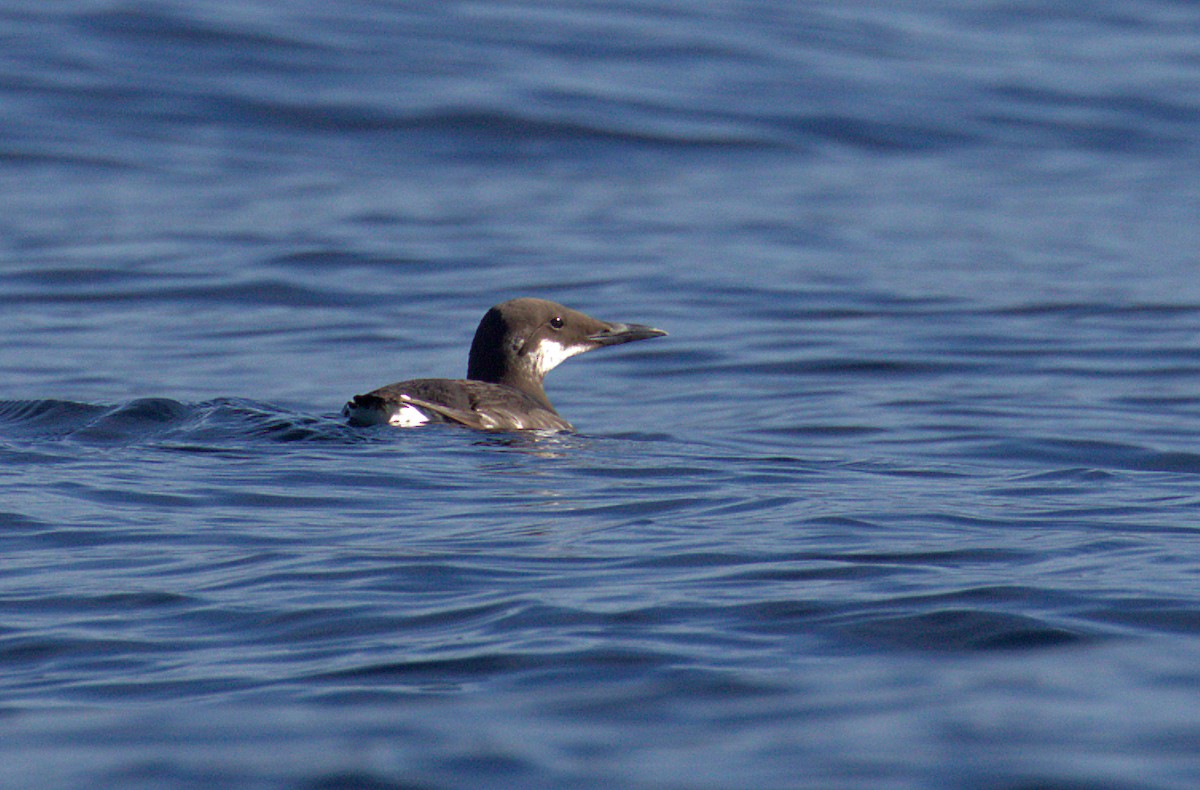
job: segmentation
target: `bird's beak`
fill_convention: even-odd
[[[643,325],[637,324],[609,323],[599,330],[589,335],[588,339],[600,346],[616,345],[634,341],[667,335],[666,331]]]

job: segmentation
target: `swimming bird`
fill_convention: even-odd
[[[469,353],[467,379],[417,379],[390,384],[363,395],[357,395],[345,405],[342,412],[352,426],[386,424],[405,428],[435,422],[456,423],[476,430],[499,431],[533,430],[574,431],[572,424],[560,416],[544,392],[544,375],[569,357],[596,349],[666,335],[662,330],[643,325],[605,322],[550,301],[526,297],[504,302],[489,309],[478,326]]]

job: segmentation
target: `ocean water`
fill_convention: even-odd
[[[394,2],[108,2],[4,3],[0,18],[0,786],[51,788],[723,788],[1188,789],[1200,786],[1200,60],[1200,7],[1187,2],[986,3]],[[551,298],[603,318],[662,326],[670,336],[574,358],[548,377],[548,393],[579,433],[553,436],[347,427],[337,412],[347,397],[405,377],[463,375],[474,324],[491,304],[522,294]]]

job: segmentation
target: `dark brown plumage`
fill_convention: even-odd
[[[470,351],[467,379],[416,379],[392,384],[353,398],[342,410],[352,425],[389,424],[399,426],[413,426],[430,422],[453,422],[473,429],[505,431],[520,430],[571,431],[574,427],[557,413],[544,392],[543,377],[562,361],[574,355],[602,347],[665,335],[664,331],[641,325],[604,322],[544,299],[522,298],[496,305],[485,314],[475,334]]]

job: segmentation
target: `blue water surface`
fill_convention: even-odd
[[[65,1],[0,7],[0,601],[0,786],[52,788],[1171,788],[1200,787],[1200,57],[1200,7],[1186,2],[989,3],[391,2]],[[662,326],[670,336],[574,358],[549,376],[548,393],[579,433],[553,436],[348,427],[337,413],[347,397],[405,377],[463,375],[473,327],[491,304],[523,294],[553,299],[602,318]]]

